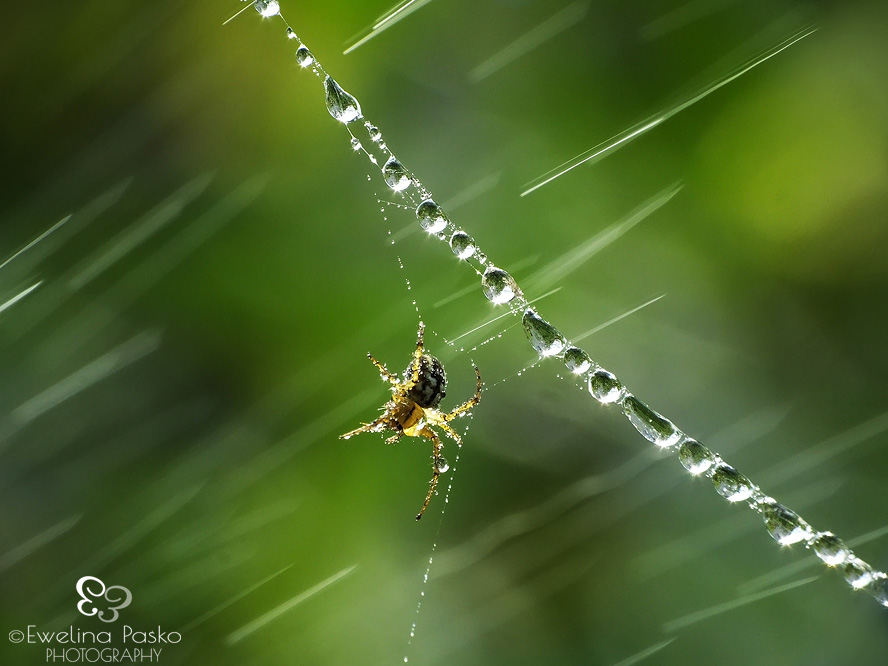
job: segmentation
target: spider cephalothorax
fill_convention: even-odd
[[[437,407],[445,396],[446,388],[446,374],[440,360],[425,352],[423,340],[424,326],[420,321],[416,349],[402,379],[391,373],[369,353],[369,358],[379,371],[383,380],[391,383],[392,399],[385,404],[382,415],[375,420],[340,436],[346,439],[363,432],[381,432],[389,430],[396,433],[387,439],[385,443],[394,444],[403,436],[424,437],[433,442],[432,466],[433,472],[428,493],[416,519],[421,518],[435,491],[440,473],[446,472],[449,466],[441,454],[443,445],[432,426],[440,428],[453,440],[461,444],[460,436],[448,425],[450,421],[467,413],[480,402],[482,385],[480,371],[475,367],[477,384],[474,396],[448,413],[442,413]]]

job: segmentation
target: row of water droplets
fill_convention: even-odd
[[[574,345],[530,305],[516,281],[508,272],[492,264],[468,233],[454,225],[431,194],[388,148],[378,128],[364,119],[359,102],[326,73],[317,60],[288,24],[287,36],[298,43],[296,61],[323,81],[327,109],[349,132],[353,149],[364,153],[381,171],[382,178],[391,190],[404,196],[413,205],[418,223],[429,234],[448,244],[454,255],[469,264],[480,276],[482,294],[494,304],[507,306],[520,318],[528,340],[541,357],[551,357],[561,360],[569,371],[584,383],[592,397],[601,403],[618,405],[628,420],[643,437],[665,450],[675,451],[682,466],[693,475],[709,478],[718,494],[731,503],[744,504],[761,516],[768,532],[782,547],[802,543],[828,566],[840,568],[851,588],[865,590],[883,605],[888,606],[888,576],[857,557],[847,545],[831,532],[817,530],[795,512],[776,501],[718,455],[685,433],[626,389],[614,374],[594,362],[586,351]],[[280,13],[276,1],[253,3],[264,17]],[[370,142],[365,146],[355,134],[361,130]]]

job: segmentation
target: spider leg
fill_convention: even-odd
[[[403,436],[403,432],[399,430],[396,434],[386,439],[385,442],[386,444],[393,445],[397,443]]]
[[[378,370],[382,379],[394,385],[399,384],[399,378],[395,375],[388,371],[386,367],[373,357],[369,352],[367,355],[370,360]]]
[[[389,416],[384,414],[372,422],[364,424],[358,428],[344,434],[340,435],[340,439],[348,439],[358,434],[366,432],[379,432],[390,427],[390,423]]]
[[[477,380],[476,389],[474,396],[464,403],[455,408],[450,412],[442,417],[444,421],[448,422],[463,415],[479,403],[481,399],[482,383],[481,375],[477,366],[474,367]]]
[[[433,460],[432,464],[433,472],[428,493],[420,510],[416,517],[417,521],[421,519],[435,492],[439,480],[440,472],[441,451],[443,447],[437,434],[431,429],[426,427],[418,434],[431,440],[433,444]]]
[[[418,358],[421,356],[424,349],[424,322],[420,321],[418,330],[417,339],[417,344],[416,349],[413,354]]]
[[[451,428],[447,422],[442,420],[436,423],[437,426],[441,428],[444,432],[460,446],[462,445],[461,438],[457,432],[452,428]]]
[[[420,321],[417,337],[417,344],[413,354],[413,360],[410,367],[411,371],[411,375],[404,385],[407,390],[413,387],[419,379],[419,375],[421,364],[421,359],[424,352],[424,322]]]

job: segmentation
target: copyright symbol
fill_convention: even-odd
[[[24,639],[24,633],[20,630],[14,630],[9,633],[9,638],[10,642],[15,643],[21,643]]]

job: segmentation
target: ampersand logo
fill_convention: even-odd
[[[132,594],[128,588],[118,585],[108,587],[98,578],[91,576],[84,576],[77,581],[76,589],[81,599],[77,605],[79,612],[86,616],[97,616],[99,620],[110,623],[118,619],[119,615],[118,611],[130,605],[132,598]],[[96,600],[105,600],[97,605]]]

